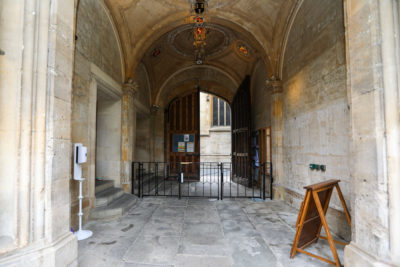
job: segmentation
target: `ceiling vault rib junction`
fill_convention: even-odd
[[[237,84],[247,75],[251,74],[256,63],[261,59],[264,63],[269,76],[280,77],[286,39],[297,10],[303,0],[257,0],[253,1],[241,0],[224,1],[220,0],[207,0],[207,8],[203,26],[206,30],[205,60],[197,70],[208,68],[207,75],[211,76],[223,73],[224,77],[230,77],[221,86],[227,89],[232,86],[232,79]],[[183,0],[166,0],[161,2],[156,0],[103,0],[109,11],[118,33],[124,62],[125,80],[129,78],[135,79],[136,70],[140,63],[144,63],[150,84],[150,96],[153,104],[158,103],[166,88],[173,82],[177,75],[190,69],[194,70],[196,66],[194,59],[193,30],[196,25],[193,21],[193,1]],[[214,79],[199,76],[198,80],[204,78],[210,81]],[[176,81],[176,86],[184,80],[180,79]]]

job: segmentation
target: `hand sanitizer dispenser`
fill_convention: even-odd
[[[82,176],[82,164],[86,162],[87,162],[87,147],[85,147],[81,144],[79,143],[75,143],[74,146],[74,178],[75,180],[79,180],[83,179]]]
[[[79,203],[79,211],[78,215],[79,219],[79,229],[75,234],[78,240],[82,240],[88,238],[92,236],[92,232],[88,230],[82,230],[82,214],[83,216],[82,207],[82,201],[83,197],[82,192],[82,184],[85,179],[86,178],[82,178],[82,164],[87,162],[87,147],[85,147],[80,143],[75,143],[74,146],[74,180],[80,181],[79,182],[79,197],[78,195]]]

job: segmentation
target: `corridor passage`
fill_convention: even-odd
[[[280,201],[255,202],[251,199],[231,200],[220,201],[204,199],[144,198],[122,218],[110,222],[98,221],[91,221],[84,227],[93,231],[93,237],[83,241],[79,241],[79,266],[133,266],[137,267],[162,266],[244,266],[249,267],[264,266],[330,266],[322,262],[302,254],[298,254],[293,260],[289,258],[290,247],[295,233],[294,228],[297,216],[296,210]],[[327,242],[321,240],[316,244],[307,249],[324,257],[332,258]],[[343,259],[343,247],[337,246],[340,258]]]

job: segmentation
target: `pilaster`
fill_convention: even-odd
[[[283,191],[283,187],[281,186],[283,177],[283,95],[283,90],[282,81],[272,77],[266,81],[267,90],[271,90],[271,135],[272,157],[272,163],[274,183],[273,189],[274,198],[282,198]]]
[[[57,0],[47,1],[32,0],[28,1],[20,1],[4,0],[0,12],[1,20],[9,22],[0,26],[0,33],[6,37],[0,39],[0,45],[3,52],[0,60],[7,66],[0,69],[0,110],[3,116],[0,122],[0,201],[2,205],[0,217],[0,235],[10,241],[6,248],[0,248],[0,266],[56,266],[76,266],[77,254],[77,240],[70,230],[70,181],[71,177],[70,166],[72,152],[71,135],[71,91],[74,48],[73,43],[73,25],[75,9],[74,2]]]
[[[150,120],[151,126],[151,139],[150,137],[151,142],[150,146],[151,152],[151,157],[152,161],[157,161],[157,140],[158,138],[156,137],[157,133],[157,125],[160,124],[160,119],[158,116],[160,108],[160,107],[156,105],[152,105],[150,108],[151,122]]]
[[[133,159],[134,141],[134,126],[135,112],[133,103],[134,99],[137,95],[139,89],[139,85],[135,82],[133,80],[129,79],[122,87],[123,94],[122,99],[122,122],[121,153],[121,181],[122,187],[125,192],[131,192],[131,163]]]
[[[399,42],[398,38],[399,26],[399,10],[398,1],[390,0],[374,0],[370,1],[356,0],[347,0],[345,6],[346,10],[346,38],[349,102],[351,106],[352,140],[351,198],[352,204],[352,241],[345,249],[345,266],[400,266],[400,261],[400,147],[399,140],[400,136],[399,105]]]

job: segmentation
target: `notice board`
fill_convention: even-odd
[[[194,153],[195,143],[195,134],[174,134],[173,137],[173,152],[177,152]]]

